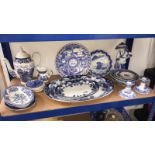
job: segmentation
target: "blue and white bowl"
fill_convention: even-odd
[[[32,81],[28,81],[26,84],[26,88],[27,87],[34,91],[35,92],[40,92],[44,89],[45,85],[43,81],[41,80],[30,80]]]
[[[27,107],[35,102],[35,97],[33,91],[28,88],[21,86],[10,86],[12,87],[8,87],[4,92],[4,100],[5,104],[11,107],[19,108],[23,109]]]

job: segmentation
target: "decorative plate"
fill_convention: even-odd
[[[80,44],[75,43],[71,43],[66,45],[61,49],[57,55],[56,60],[56,67],[61,76],[71,76],[86,75],[89,71],[90,70],[91,58],[89,51],[88,52],[87,48]]]
[[[22,86],[13,86],[9,87],[5,90],[4,95],[4,102],[8,105],[18,108],[25,108],[27,107],[34,102],[35,99],[34,94],[30,89]]]
[[[14,111],[22,111],[27,110],[31,108],[35,105],[35,99],[33,102],[26,107],[22,108],[18,108],[10,105],[7,103],[5,103],[5,105],[9,110]]]
[[[124,85],[127,81],[131,81],[134,82],[138,80],[139,78],[138,74],[130,70],[123,69],[121,70],[112,70],[110,74],[113,79],[120,83],[124,83]]]
[[[59,97],[68,99],[72,99],[77,100],[86,96],[89,96],[93,94],[99,89],[99,84],[98,86],[97,82],[89,80],[84,79],[80,79],[80,78],[78,79],[71,79],[67,81],[63,84],[58,85],[55,90],[56,93]]]
[[[96,81],[99,87],[97,91],[95,91],[92,93],[86,95],[82,95],[82,96],[77,98],[75,97],[76,98],[71,98],[63,96],[59,96],[59,94],[57,94],[56,90],[57,86],[57,82],[59,81],[52,81],[45,89],[45,94],[49,97],[54,99],[55,100],[63,102],[72,102],[72,103],[76,102],[87,101],[96,99],[101,98],[108,95],[112,92],[114,87],[113,88],[113,83],[110,81],[109,81],[102,77],[93,77],[83,76],[79,79],[84,79],[88,81],[91,81],[96,83]]]
[[[112,66],[112,61],[110,55],[108,55],[108,53],[102,50],[96,50],[92,52],[91,53],[91,60],[92,58],[91,66],[91,70],[93,74],[98,74],[103,75],[101,74],[105,75],[109,72]]]

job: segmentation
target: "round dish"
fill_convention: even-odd
[[[41,80],[30,80],[32,81],[28,81],[26,84],[26,88],[27,87],[36,92],[41,92],[43,89],[45,85],[43,81]]]
[[[34,93],[28,88],[21,86],[10,86],[12,87],[8,87],[4,92],[4,102],[8,105],[18,108],[25,108],[27,107],[34,102],[35,98]]]
[[[112,60],[110,56],[109,54],[108,56],[108,53],[102,50],[96,50],[92,52],[91,53],[91,60],[92,58],[91,65],[91,70],[93,74],[97,74],[104,75],[104,76],[108,73],[109,73],[110,70],[112,66]]]
[[[86,75],[89,71],[90,70],[91,58],[89,51],[88,52],[87,48],[80,44],[74,43],[70,43],[61,48],[61,50],[59,52],[56,57],[56,67],[61,76],[71,76]]]

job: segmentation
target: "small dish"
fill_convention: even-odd
[[[4,92],[4,101],[6,104],[7,105],[11,107],[13,107],[23,109],[34,103],[35,99],[34,93],[28,88],[21,86],[10,86],[12,87],[8,87]]]
[[[26,83],[26,87],[27,87],[34,91],[35,92],[41,92],[44,88],[45,85],[43,81],[41,80],[40,80],[36,79],[38,80],[33,80],[29,81]]]

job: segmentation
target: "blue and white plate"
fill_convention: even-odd
[[[34,103],[35,99],[34,93],[28,88],[21,86],[10,86],[12,87],[8,87],[4,92],[4,101],[7,105],[12,106],[18,108],[25,108],[29,106],[30,104]]]
[[[27,87],[36,92],[41,92],[43,89],[45,85],[43,81],[41,80],[30,80],[32,81],[28,81],[26,84],[26,88]]]
[[[90,82],[88,83],[92,85],[95,84],[95,87],[90,86],[83,91],[83,89],[80,89],[78,92],[81,95],[77,96],[77,93],[76,93],[68,87],[71,92],[69,94],[73,97],[68,96],[68,93],[67,94],[66,92],[67,96],[63,95],[60,94],[62,93],[57,92],[57,89],[58,85],[64,85],[62,84],[67,82],[65,80],[59,81],[61,80],[52,81],[45,89],[45,94],[49,97],[55,100],[63,102],[72,102],[72,103],[76,102],[87,101],[96,99],[104,97],[108,95],[112,92],[114,87],[113,86],[112,82],[105,79],[106,78],[100,77],[95,77],[81,76],[79,80],[83,79]],[[86,86],[85,84],[84,88]],[[98,90],[97,88],[98,86]],[[85,93],[86,92],[88,93]]]
[[[87,48],[80,44],[75,43],[71,43],[66,45],[61,49],[57,55],[56,60],[56,67],[61,76],[71,76],[86,75],[89,71],[90,70],[91,58],[89,51],[88,52]]]
[[[61,84],[57,86],[55,90],[56,93],[59,97],[64,98],[71,100],[71,99],[75,100],[79,100],[81,98],[92,95],[93,94],[99,89],[99,84],[98,86],[97,82],[90,80],[86,79],[82,79],[78,78],[80,79],[76,78],[78,79],[71,79],[65,82],[64,84],[60,83]]]
[[[111,70],[110,74],[112,78],[118,82],[119,83],[127,84],[126,83],[127,81],[136,82],[139,78],[138,74],[130,70],[124,69],[118,70],[120,69],[116,70]]]
[[[107,75],[105,74],[109,73],[110,70],[112,66],[112,61],[110,55],[108,55],[108,53],[102,50],[96,50],[92,52],[91,53],[91,60],[92,58],[91,66],[91,70],[93,74]]]

